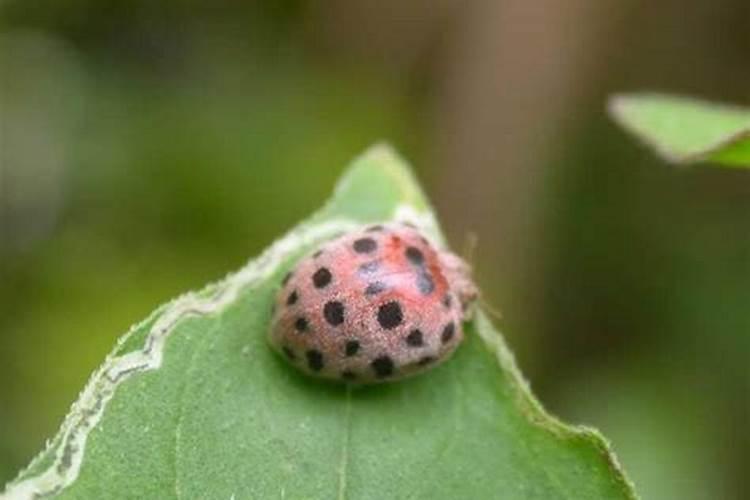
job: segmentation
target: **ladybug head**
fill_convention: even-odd
[[[471,268],[463,259],[452,253],[448,252],[442,252],[440,256],[441,261],[452,290],[456,293],[464,311],[468,311],[472,303],[478,298],[479,292],[471,276]]]

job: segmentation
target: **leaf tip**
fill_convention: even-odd
[[[622,108],[627,102],[630,97],[630,94],[624,94],[618,93],[610,95],[607,99],[606,105],[606,109],[608,113],[611,117],[616,117],[620,113]]]
[[[632,112],[637,111],[638,105],[642,106],[652,101],[668,98],[668,96],[651,91],[638,91],[634,92],[613,93],[607,100],[606,105],[607,114],[619,125],[630,132],[634,132],[632,120]]]
[[[364,162],[382,166],[389,166],[397,164],[402,166],[408,164],[392,144],[386,141],[378,141],[369,147],[355,159],[354,163]]]
[[[641,91],[626,93],[615,93],[607,99],[606,107],[607,113],[612,120],[625,131],[638,139],[645,145],[664,160],[674,164],[682,164],[686,162],[684,158],[656,140],[648,131],[644,130],[642,124],[639,125],[637,118],[640,109],[646,107],[653,102],[670,98],[670,96],[651,91]]]

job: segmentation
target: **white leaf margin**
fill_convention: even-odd
[[[269,278],[290,258],[302,249],[336,235],[360,227],[364,222],[346,218],[337,218],[316,222],[346,188],[354,168],[349,168],[336,187],[333,197],[320,211],[275,242],[257,258],[249,262],[237,272],[217,283],[206,286],[202,291],[189,292],[158,308],[145,320],[135,325],[119,339],[113,351],[90,379],[67,415],[54,439],[47,442],[45,449],[0,493],[0,500],[28,500],[53,496],[72,485],[79,475],[85,455],[88,437],[97,426],[120,385],[135,375],[160,368],[166,342],[179,324],[187,319],[217,314],[236,301],[243,291]],[[393,211],[392,220],[415,224],[431,236],[442,246],[443,242],[434,215],[429,209],[417,210],[414,206],[402,203]],[[401,161],[388,145],[375,145],[354,161],[352,167],[362,161],[379,163],[393,174],[404,170],[389,168]],[[141,349],[115,355],[130,338],[146,324],[153,322]],[[55,453],[52,462],[36,474],[30,474],[49,453]]]

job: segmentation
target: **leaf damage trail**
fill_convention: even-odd
[[[152,325],[141,349],[116,356],[110,355],[92,377],[63,423],[60,432],[60,438],[49,442],[48,447],[27,469],[33,468],[35,462],[47,453],[54,453],[54,460],[48,467],[35,475],[9,483],[5,492],[0,493],[0,500],[16,499],[21,500],[51,496],[59,493],[73,483],[78,476],[83,460],[89,434],[96,428],[119,385],[136,374],[158,369],[161,365],[166,340],[183,320],[218,313],[237,299],[241,291],[274,273],[284,261],[301,248],[319,240],[355,226],[355,222],[348,219],[333,219],[328,221],[304,225],[291,231],[236,273],[230,275],[218,284],[205,287],[215,292],[206,297],[199,292],[188,293],[160,308],[148,319],[132,328],[119,341],[115,351],[155,315],[158,319]],[[25,470],[18,475],[23,477]]]

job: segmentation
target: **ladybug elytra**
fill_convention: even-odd
[[[470,304],[478,294],[469,274],[469,268],[463,260],[450,252],[439,250],[409,223],[385,223],[363,227],[332,240],[301,260],[283,279],[276,299],[269,338],[272,346],[293,365],[309,375],[355,383],[371,383],[399,379],[422,372],[449,358],[463,338],[462,324]]]

